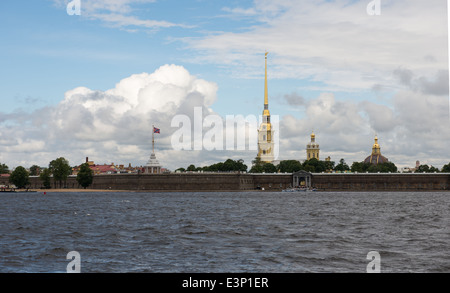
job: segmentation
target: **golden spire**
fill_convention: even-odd
[[[372,155],[376,155],[380,154],[380,145],[378,143],[378,138],[376,134],[375,139],[375,140],[372,150]]]
[[[264,99],[264,109],[263,116],[269,116],[270,114],[269,110],[268,109],[268,89],[267,72],[267,56],[269,53],[270,52],[266,52],[265,55],[265,82]]]

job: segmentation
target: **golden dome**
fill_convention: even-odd
[[[380,146],[378,143],[378,138],[379,137],[375,136],[375,141],[372,150],[372,154],[365,159],[364,162],[367,163],[371,163],[376,165],[376,164],[388,162],[389,160],[385,157],[381,155]]]

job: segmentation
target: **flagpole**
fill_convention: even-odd
[[[154,125],[152,125],[152,152],[154,155],[154,132],[155,128],[154,130]]]

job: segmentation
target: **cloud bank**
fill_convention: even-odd
[[[192,121],[198,118],[202,121],[208,115],[216,115],[213,109],[217,96],[218,87],[216,83],[192,76],[184,67],[175,65],[163,65],[152,73],[134,74],[118,82],[114,88],[104,91],[98,91],[83,87],[78,87],[66,92],[61,102],[55,106],[42,108],[31,113],[0,114],[0,161],[12,167],[20,165],[28,167],[34,164],[45,166],[53,159],[63,156],[73,165],[79,165],[86,156],[98,163],[145,165],[151,152],[151,142],[152,124],[161,129],[161,134],[155,135],[158,160],[171,170],[191,164],[202,166],[222,161],[228,158],[243,159],[249,166],[257,151],[239,150],[208,151],[204,149],[195,151],[174,150],[171,141],[172,134],[180,128],[171,127],[171,120],[177,115],[186,115]],[[371,101],[338,100],[334,94],[325,92],[312,99],[307,100],[295,93],[286,94],[284,98],[290,106],[303,111],[305,115],[301,118],[288,115],[280,117],[279,135],[280,139],[280,159],[306,159],[305,148],[312,130],[316,132],[317,141],[321,146],[321,157],[331,156],[334,161],[344,158],[348,162],[361,161],[370,153],[374,135],[378,134],[383,154],[400,166],[412,166],[417,158],[425,163],[441,166],[449,160],[447,143],[450,139],[448,128],[448,100],[439,95],[425,94],[422,89],[423,79],[410,78],[411,89],[398,92],[392,99],[394,105],[390,106]],[[202,117],[194,116],[194,108],[202,108]],[[203,135],[211,128],[205,127]],[[238,104],[235,113],[239,112]]]
[[[118,82],[114,88],[104,91],[98,91],[83,87],[78,87],[66,92],[62,101],[54,107],[46,107],[29,114],[24,113],[0,114],[0,161],[16,165],[30,166],[34,163],[45,167],[51,159],[61,156],[66,157],[73,165],[81,163],[86,155],[98,163],[117,163],[139,165],[145,165],[151,151],[152,124],[161,129],[161,135],[156,135],[157,144],[160,160],[164,162],[167,155],[167,164],[176,164],[176,159],[170,160],[170,135],[174,130],[169,126],[174,115],[183,114],[192,118],[194,107],[202,107],[204,115],[212,113],[210,107],[216,99],[217,85],[191,75],[183,66],[164,65],[152,73],[134,74]]]
[[[447,70],[448,59],[447,44],[447,27],[446,2],[438,0],[423,1],[415,0],[381,1],[382,11],[380,16],[367,16],[366,7],[370,1],[341,0],[331,1],[286,0],[282,1],[255,0],[250,7],[228,7],[224,10],[231,19],[239,17],[252,19],[254,24],[240,30],[210,33],[205,36],[180,38],[186,45],[198,53],[195,62],[219,64],[226,67],[235,77],[261,77],[260,60],[260,52],[266,50],[271,53],[270,77],[276,79],[299,79],[322,83],[320,90],[352,92],[369,89],[379,83],[391,89],[402,88],[392,77],[392,71],[400,67],[407,68],[420,76],[431,76]]]

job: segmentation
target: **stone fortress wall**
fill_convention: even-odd
[[[256,190],[278,191],[290,187],[293,181],[293,174],[260,174],[238,173],[173,173],[169,174],[122,174],[100,175],[94,176],[93,184],[88,189],[122,190],[145,191],[233,191]],[[366,173],[362,174],[348,173],[324,173],[316,174],[312,173],[312,186],[323,191],[417,191],[450,190],[450,173],[407,173],[377,174]],[[71,176],[66,180],[65,188],[74,189],[83,189],[76,181],[76,176]],[[43,186],[39,177],[30,177],[31,189],[39,189]],[[52,179],[52,188],[60,188],[59,183],[54,183]]]

